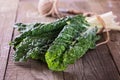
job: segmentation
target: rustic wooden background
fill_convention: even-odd
[[[42,17],[41,17],[37,11],[37,8],[38,0],[0,0],[0,80],[120,80],[120,32],[118,31],[112,31],[110,37],[111,35],[111,39],[109,43],[105,45],[100,46],[95,49],[88,52],[84,57],[79,60],[74,64],[69,66],[67,70],[63,72],[54,72],[50,71],[44,63],[34,61],[30,61],[27,63],[23,65],[17,65],[13,63],[12,56],[14,51],[13,50],[8,44],[18,33],[12,26],[17,22],[22,22],[26,23],[35,22],[49,22],[54,20],[54,18]],[[98,14],[110,11],[114,11],[112,12],[119,17],[116,20],[120,22],[120,0],[68,0],[60,0],[60,4],[59,5],[61,8],[76,9],[83,11],[92,11],[98,13]]]

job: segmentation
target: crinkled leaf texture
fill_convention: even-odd
[[[62,71],[66,69],[69,64],[73,64],[76,60],[83,56],[89,49],[91,49],[95,48],[95,42],[100,39],[98,35],[96,35],[97,29],[96,27],[89,27],[89,25],[84,16],[82,15],[78,15],[73,17],[68,17],[57,20],[51,23],[46,24],[44,23],[25,24],[21,23],[17,23],[16,26],[16,27],[20,33],[10,44],[11,45],[12,45],[15,51],[14,56],[14,60],[19,62],[26,61],[29,59],[40,60],[47,63],[49,68],[50,69],[54,71]]]
[[[77,20],[76,19],[71,22],[69,22],[69,24],[65,26],[58,36],[52,44],[47,51],[45,56],[46,60],[47,63],[49,68],[54,71],[62,71],[66,69],[69,64],[73,64],[76,60],[83,56],[89,49],[93,49],[95,46],[95,42],[100,38],[96,35],[97,29],[96,27],[90,28],[85,20],[86,19],[82,16],[79,16]]]
[[[14,60],[17,61],[27,61],[29,59],[41,60],[45,62],[45,57],[44,57],[46,52],[50,45],[52,43],[59,33],[63,28],[66,24],[67,26],[67,21],[72,19],[74,17],[65,17],[67,18],[63,18],[58,20],[51,23],[46,24],[40,23],[29,24],[27,25],[28,24],[19,23],[15,24],[15,26],[18,30],[20,33],[21,34],[17,36],[10,44],[11,46],[12,44],[15,51],[14,56]]]

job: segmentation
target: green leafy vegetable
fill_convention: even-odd
[[[47,50],[49,46],[57,36],[60,31],[61,30],[56,30],[58,31],[55,31],[46,35],[43,39],[43,36],[42,38],[38,36],[33,37],[33,35],[31,38],[31,36],[24,38],[22,42],[19,42],[21,43],[17,45],[16,48],[15,56],[14,57],[15,61],[25,61],[30,58],[33,59],[39,59],[43,61],[45,61],[44,58],[45,53]]]
[[[95,47],[95,43],[97,39],[98,41],[98,36],[96,36],[96,34],[97,28],[89,28],[89,27],[83,16],[80,16],[76,19],[78,20],[74,19],[71,21],[73,22],[69,22],[69,24],[65,26],[58,36],[53,43],[49,48],[47,51],[46,56],[45,54],[46,61],[48,65],[48,66],[51,70],[58,71],[62,71],[66,69],[68,65],[73,63],[83,55],[84,55],[87,50],[92,48]]]
[[[31,24],[27,25],[22,23],[18,23],[15,25],[19,32],[23,34],[18,35],[20,36],[19,37],[15,37],[17,38],[13,41],[12,41],[11,45],[13,45],[15,50],[16,50],[14,56],[14,60],[17,61],[26,61],[31,58],[31,59],[35,59],[44,61],[45,63],[45,56],[44,58],[45,53],[47,50],[49,46],[57,36],[64,26],[64,25],[68,23],[65,22],[71,19],[69,16],[68,18],[64,18],[57,21],[49,24],[45,24],[45,25],[41,23]],[[31,34],[34,33],[36,34]]]
[[[48,25],[49,24],[45,24],[45,25],[40,23],[32,24],[27,25],[22,23],[17,23],[16,26],[18,29],[18,31],[22,33],[22,34],[13,41],[12,40],[12,45],[14,45],[14,49],[16,50],[15,53],[14,57],[15,61],[27,61],[29,58],[34,59],[45,61],[45,56],[44,58],[45,53],[49,47],[49,46],[54,40],[58,35],[60,31],[61,31],[64,26],[61,26],[62,25],[66,23],[67,26],[67,22],[71,20],[72,22],[74,18],[75,19],[76,19],[79,17],[77,16],[74,17],[62,18],[64,19],[62,19],[52,23]],[[30,33],[32,29],[32,32],[34,32],[39,28],[40,28],[39,32],[40,31],[44,30],[45,32],[44,33],[38,32],[42,34],[40,35],[39,36],[36,32],[37,35],[34,35],[34,36]],[[25,35],[27,37],[24,37],[22,41],[18,43],[19,42],[15,40],[22,38],[21,37],[21,35]],[[47,28],[47,27],[50,28],[50,32]],[[46,32],[45,29],[46,27],[47,31]],[[17,44],[13,44],[15,43],[17,42]],[[58,24],[60,25],[59,27]],[[42,28],[39,27],[44,27]],[[24,34],[29,34],[27,35]],[[46,26],[47,25],[49,26]],[[53,26],[50,26],[51,25]],[[46,46],[48,47],[45,47]],[[40,57],[37,57],[38,56]]]
[[[23,33],[33,29],[39,26],[45,25],[42,23],[37,23],[27,24],[29,25],[21,23],[16,23],[14,27],[17,28],[20,33]]]
[[[53,32],[59,29],[61,29],[68,23],[65,23],[71,19],[70,17],[66,17],[68,18],[63,18],[54,22],[42,25],[39,25],[36,27],[27,31],[26,31],[18,36],[17,36],[13,42],[10,43],[15,46],[16,46],[25,38],[29,36],[36,36],[43,37],[47,35],[48,33]],[[19,29],[21,29],[20,27]],[[22,26],[22,28],[23,28],[23,27]]]
[[[78,59],[84,55],[89,49],[93,49],[95,47],[95,43],[98,39],[99,41],[99,36],[96,35],[97,28],[95,27],[90,28],[88,23],[83,15],[79,15],[72,17],[68,17],[60,19],[51,23],[46,24],[44,23],[40,23],[28,24],[18,23],[17,22],[16,27],[20,33],[20,35],[15,38],[10,44],[11,45],[13,45],[15,51],[14,56],[14,60],[17,61],[27,61],[28,59],[41,60],[47,63],[49,68],[50,69],[54,71],[62,71],[66,69],[68,65],[73,63]]]

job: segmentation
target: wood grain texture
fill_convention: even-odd
[[[120,80],[120,76],[118,71],[117,68],[119,69],[120,60],[119,51],[120,46],[119,45],[120,41],[119,37],[120,33],[118,32],[113,32],[115,33],[111,33],[111,41],[107,44],[109,45],[104,45],[100,46],[93,50],[88,51],[85,56],[76,62],[76,63],[69,66],[66,71],[62,72],[53,72],[49,70],[48,71],[47,65],[41,62],[33,61],[28,61],[27,63],[15,64],[14,63],[12,59],[12,56],[14,52],[12,49],[10,52],[10,54],[7,68],[5,78],[5,80]],[[64,0],[61,0],[61,4],[59,6],[62,8],[77,9],[83,11],[92,11],[98,13],[103,13],[108,11],[111,10],[114,12],[119,16],[119,5],[118,5],[120,1],[119,0],[77,0],[70,0],[69,2]],[[54,20],[54,18],[45,17],[41,17],[37,11],[37,1],[39,0],[21,0],[19,4],[19,7],[16,22],[30,23],[33,22],[50,22]],[[19,34],[18,33],[16,30],[14,36],[14,37]],[[112,4],[112,7],[109,5]],[[110,3],[109,1],[110,1],[112,2]],[[114,2],[117,1],[119,1],[118,2]],[[112,53],[112,57],[111,55]]]
[[[120,74],[120,36],[119,38],[120,32],[118,31],[112,31],[110,35],[111,39],[111,41],[107,44],[109,49],[111,53],[111,55],[113,58],[116,64],[117,69],[118,68]],[[107,0],[102,2],[99,4],[103,7],[101,8],[104,8],[104,11],[110,10],[114,12],[113,13],[117,16],[117,21],[120,22],[120,11],[118,10],[120,7],[120,1],[118,0]],[[105,5],[106,4],[108,5]]]
[[[114,62],[111,58],[113,57],[110,56],[110,52],[107,46],[105,45],[101,45],[103,46],[98,47],[94,50],[93,51],[89,51],[83,58],[76,62],[72,67],[72,64],[64,74],[65,80],[120,80],[119,72],[117,70]],[[91,11],[99,14],[102,13],[109,11],[110,10],[108,10],[102,6],[101,7],[102,1],[100,0],[85,0],[81,2],[77,1],[75,2],[76,6],[84,8],[87,11]],[[106,5],[104,2],[102,3]],[[117,50],[116,52],[118,53]],[[117,56],[116,58],[118,59]],[[119,61],[118,62],[119,64]]]
[[[97,6],[98,4],[97,8],[100,8],[96,10],[97,9],[93,9],[96,11],[95,12],[100,13],[109,12],[107,11],[112,11],[114,15],[115,14],[117,17],[116,21],[120,22],[120,11],[118,10],[120,6],[120,1],[118,0],[102,0],[104,1],[98,0],[92,0],[93,2],[98,3]],[[118,69],[120,74],[120,52],[119,54],[120,47],[119,42],[120,44],[120,36],[119,38],[120,32],[118,31],[113,31],[109,33],[111,34],[110,35],[111,39],[109,43],[107,45],[110,51],[111,56],[112,56],[116,66]],[[105,35],[104,37],[106,37]]]
[[[63,73],[61,72],[53,72],[49,70],[48,69],[46,64],[40,62],[34,61],[29,61],[26,63],[22,63],[14,64],[13,58],[12,54],[13,56],[14,51],[12,50],[11,49],[10,56],[8,64],[7,71],[5,76],[5,80],[63,80]],[[40,16],[38,12],[37,11],[37,0],[32,1],[34,0],[29,1],[31,0],[22,0],[21,2],[20,0],[19,7],[17,16],[17,20],[15,21],[20,22],[26,23],[39,22],[50,22],[54,20],[54,18],[49,18],[48,16],[48,18]],[[18,36],[18,32],[16,31],[15,31],[14,38],[17,34]]]
[[[18,4],[18,0],[0,0],[0,80],[4,80],[3,79],[5,73],[7,62],[9,52],[10,46],[9,48],[9,43],[11,40],[13,29],[11,26],[14,24],[17,10]]]
[[[108,49],[107,49],[106,45],[105,45],[98,47],[94,50],[90,50],[84,57],[79,60],[73,65],[69,66],[68,70],[66,70],[64,74],[65,80],[120,80],[120,77],[114,65],[113,61],[112,61],[110,56],[109,53]]]

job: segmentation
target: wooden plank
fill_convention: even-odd
[[[79,60],[73,65],[69,66],[69,68],[64,72],[64,76],[65,80],[120,80],[120,77],[115,65],[114,66],[114,62],[111,57],[110,54],[109,50],[106,45],[103,45],[98,47],[94,50],[89,51],[84,57]],[[99,1],[97,0],[85,0],[81,2],[80,1],[74,2],[77,4],[74,4],[80,8],[82,7],[83,8],[87,11],[92,11],[97,13],[101,13],[105,12],[99,3]]]
[[[110,55],[110,53],[106,45],[103,45],[98,47],[94,50],[90,50],[84,57],[77,61],[74,65],[70,65],[68,69],[64,72],[64,76],[62,73],[63,72],[58,72],[58,73],[50,71],[47,67],[46,64],[33,61],[30,61],[25,65],[26,64],[18,66],[14,64],[13,59],[12,61],[13,50],[11,51],[9,60],[6,74],[5,79],[6,80],[86,80],[120,80],[120,77],[112,59]],[[49,18],[40,17],[37,11],[36,6],[37,1],[35,0],[34,1],[33,3],[33,0],[22,0],[19,5],[20,5],[18,13],[17,22],[23,22],[27,23],[32,22],[51,21],[53,21],[53,19]],[[66,6],[68,5],[70,9],[70,7],[74,7],[77,9],[81,8],[80,9],[80,10],[83,8],[88,11],[94,11],[98,13],[102,13],[102,9],[97,1],[94,2],[93,0],[87,1],[89,0],[76,0],[76,4],[67,4],[66,5],[62,4],[62,5],[68,7]],[[16,31],[15,34],[16,35],[17,35]],[[90,2],[92,1],[93,3]]]
[[[84,57],[79,60],[73,65],[72,65],[67,69],[69,70],[66,70],[64,74],[65,78],[65,80],[119,80],[120,78],[120,77],[117,71],[111,58],[109,54],[109,52],[106,46],[107,45],[103,45],[103,46],[98,47],[94,50],[90,50]]]
[[[110,35],[111,39],[109,43],[108,42],[108,46],[112,56],[113,56],[113,58],[116,64],[116,66],[118,69],[120,73],[120,36],[119,38],[120,32],[118,31],[112,31]],[[107,0],[105,1],[104,1],[100,3],[102,7],[103,7],[105,11],[109,10],[113,11],[114,14],[117,15],[117,21],[120,22],[120,14],[119,16],[120,12],[119,10],[118,10],[120,6],[120,1],[118,0],[110,0],[112,1]],[[106,4],[108,5],[105,5]]]
[[[53,72],[49,70],[48,69],[46,64],[40,62],[34,61],[30,61],[25,64],[20,64],[18,65],[14,64],[14,62],[12,58],[14,57],[12,56],[14,52],[15,51],[11,50],[10,55],[9,61],[8,64],[6,73],[5,80],[63,80],[63,73],[61,72]],[[51,18],[41,17],[37,11],[37,0],[22,0],[21,2],[20,0],[19,6],[17,20],[17,22],[29,23],[36,22],[49,22],[54,20],[54,18]],[[15,35],[14,36],[18,35],[18,32],[15,31]]]
[[[4,80],[3,79],[5,72],[7,63],[7,59],[9,54],[9,48],[10,50],[9,43],[11,40],[13,29],[11,26],[14,24],[17,10],[18,4],[18,0],[0,0],[0,33],[1,31],[0,36],[0,80]]]

